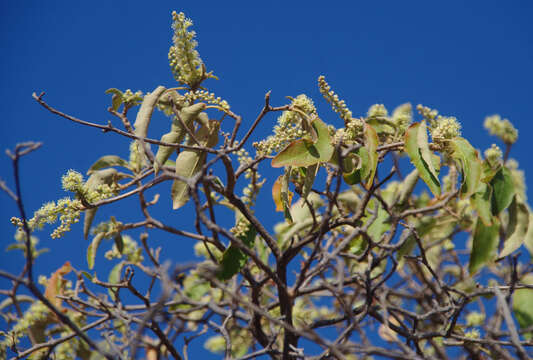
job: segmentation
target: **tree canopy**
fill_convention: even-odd
[[[100,359],[187,359],[189,343],[202,342],[206,351],[223,354],[224,358],[325,359],[367,359],[376,358],[413,359],[483,358],[526,359],[533,353],[533,307],[529,299],[533,294],[533,217],[527,200],[525,176],[510,154],[519,133],[510,121],[497,115],[486,117],[484,127],[501,142],[481,152],[462,135],[459,120],[424,105],[401,104],[390,112],[381,104],[372,105],[364,115],[355,115],[322,75],[316,81],[323,99],[312,99],[304,94],[292,94],[284,104],[272,104],[268,92],[255,120],[246,122],[230,104],[209,89],[210,82],[218,79],[199,55],[191,20],[182,13],[173,12],[173,39],[167,56],[176,84],[170,87],[154,84],[153,90],[108,89],[110,122],[96,124],[65,113],[47,102],[43,93],[32,96],[43,109],[69,121],[127,138],[128,159],[117,154],[99,154],[89,169],[70,170],[60,178],[68,197],[51,201],[32,213],[26,213],[20,185],[20,160],[39,148],[40,143],[26,142],[9,151],[15,174],[15,188],[0,184],[21,212],[10,219],[18,231],[7,251],[23,250],[26,260],[17,275],[0,269],[0,276],[11,280],[12,288],[0,292],[2,316],[11,327],[1,333],[0,354],[5,358]],[[67,232],[79,232],[80,246],[86,247],[86,263],[67,262],[51,274],[35,274],[34,267],[44,249],[35,234],[39,230],[43,237],[60,238]],[[192,240],[198,261],[172,263],[159,260],[166,247],[154,247],[152,240],[163,233]],[[104,219],[97,210],[114,206],[134,198],[142,216],[129,221],[119,211]],[[270,193],[280,222],[273,228],[265,227],[262,193]],[[256,127],[271,113],[279,117],[270,137],[253,142]],[[155,215],[155,208],[190,219],[192,230],[178,227]],[[167,131],[151,138],[150,123],[159,112],[165,116]],[[314,103],[325,100],[337,118],[334,124],[326,123]],[[267,176],[259,174],[264,165],[272,169]]]

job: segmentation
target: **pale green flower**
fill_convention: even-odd
[[[83,182],[83,175],[76,171],[71,169],[72,170],[68,170],[67,174],[63,175],[62,180],[62,186],[64,190],[74,192],[79,192],[82,186]]]
[[[490,148],[485,150],[484,154],[486,159],[491,166],[495,166],[501,163],[502,161],[502,155],[503,157],[502,151],[496,144],[492,144]]]
[[[404,133],[407,128],[411,123],[413,118],[412,109],[412,104],[408,103],[397,106],[393,112],[391,120],[397,127],[400,131],[400,133]]]
[[[440,141],[452,139],[461,135],[461,126],[455,117],[448,117],[438,116],[436,120],[433,124],[435,125],[429,128],[433,139],[433,141],[440,142]]]
[[[175,10],[172,14],[173,22],[172,28],[174,29],[173,46],[170,47],[168,55],[170,66],[175,78],[178,82],[192,86],[197,85],[202,79],[202,67],[203,63],[196,48],[198,44],[195,38],[196,33],[187,29],[194,24],[191,20],[185,17],[184,12],[176,13]]]
[[[349,121],[352,117],[352,112],[348,108],[344,100],[340,100],[338,96],[334,92],[326,81],[324,76],[320,75],[318,79],[319,90],[326,100],[331,106],[334,111],[339,114],[341,118],[345,121],[345,123]]]
[[[505,144],[512,144],[516,142],[518,137],[518,131],[512,124],[508,119],[501,119],[500,115],[494,115],[485,117],[484,126],[489,132],[492,135],[498,136]]]

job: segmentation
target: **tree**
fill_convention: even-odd
[[[519,134],[509,121],[493,115],[485,120],[485,127],[503,142],[505,155],[495,144],[481,155],[461,134],[459,121],[422,105],[416,106],[419,116],[414,115],[410,104],[399,105],[390,115],[383,105],[373,105],[366,116],[356,118],[321,75],[318,79],[319,90],[343,123],[340,129],[321,120],[312,100],[304,94],[289,99],[286,105],[272,106],[269,92],[255,122],[241,130],[242,118],[204,86],[217,76],[207,70],[196,49],[192,22],[182,13],[173,13],[174,35],[168,61],[179,87],[157,87],[148,93],[110,88],[110,111],[119,125],[90,123],[58,111],[44,100],[44,94],[32,96],[47,110],[70,121],[116,133],[131,140],[128,160],[113,154],[100,157],[87,171],[88,179],[73,169],[62,177],[62,185],[72,196],[45,204],[30,217],[26,215],[20,186],[19,159],[37,149],[39,143],[22,143],[9,153],[15,172],[15,190],[1,182],[2,189],[18,204],[20,215],[11,219],[18,230],[11,248],[24,250],[26,261],[20,275],[0,271],[0,275],[13,283],[0,306],[11,328],[3,334],[1,355],[17,359],[186,358],[190,342],[202,341],[208,351],[223,353],[226,358],[248,359],[262,356],[282,359],[315,358],[451,358],[458,353],[468,358],[528,358],[533,344],[533,309],[527,298],[533,294],[533,271],[530,261],[533,250],[533,226],[525,192],[525,177],[509,154]],[[83,235],[87,240],[87,264],[66,263],[49,276],[37,276],[32,267],[42,251],[32,233],[49,223],[59,223],[50,236],[59,238],[83,217]],[[161,263],[161,248],[153,249],[148,238],[163,232],[195,240],[195,252],[205,260],[183,264]],[[136,197],[144,218],[129,222],[117,214],[107,219],[98,217],[98,208],[120,203]],[[256,211],[260,206],[258,195],[272,186],[272,197],[281,220],[274,229],[267,229]],[[176,227],[153,216],[156,206],[169,212],[194,211],[194,232]],[[271,136],[250,145],[256,126],[270,113],[280,114]],[[156,110],[168,116],[168,131],[158,139],[148,138],[148,128]],[[265,163],[281,172],[277,179],[263,179],[258,167]],[[113,266],[105,277],[95,261],[102,250]],[[164,196],[147,198],[154,188]],[[235,219],[228,225],[228,212]]]

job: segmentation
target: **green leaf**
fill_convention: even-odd
[[[375,130],[369,125],[365,123],[364,130],[365,143],[365,147],[368,153],[368,163],[367,165],[369,174],[368,175],[368,179],[365,184],[365,188],[370,189],[373,183],[374,177],[377,169],[378,159],[378,155],[377,150],[379,142],[377,134]]]
[[[515,196],[514,199],[509,207],[509,222],[506,231],[506,237],[503,248],[498,258],[502,258],[510,254],[519,248],[523,243],[528,232],[530,214],[526,205],[518,201]]]
[[[90,231],[91,226],[98,208],[93,208],[85,210],[84,219],[84,225],[83,230],[84,238],[87,239]]]
[[[120,282],[122,269],[124,265],[124,262],[120,262],[114,266],[109,274],[108,278],[108,282],[111,284],[117,284]],[[115,293],[111,290],[113,289],[109,288],[108,291],[112,299],[115,300]]]
[[[175,165],[175,174],[187,178],[194,176],[202,167],[205,161],[207,155],[205,151],[185,149],[177,157]],[[201,146],[212,148],[218,143],[218,135],[219,123],[216,121],[212,121],[209,126],[203,126],[196,132],[195,136],[198,140]],[[188,187],[187,183],[176,179],[173,183],[171,191],[171,195],[173,202],[173,209],[177,209],[183,206],[189,200]],[[194,141],[190,138],[189,145],[194,145]]]
[[[169,157],[175,152],[177,148],[169,146],[160,145],[156,154],[154,164],[153,163],[154,172],[157,174],[161,165],[166,163]],[[177,144],[183,140],[183,137],[181,133],[171,131],[171,132],[164,134],[159,141],[163,142]]]
[[[429,148],[427,132],[426,121],[410,125],[405,134],[405,149],[411,161],[420,173],[420,176],[428,186],[431,192],[436,196],[440,196],[441,190],[437,172],[434,166],[434,161],[432,158],[433,155]]]
[[[348,154],[344,160],[343,164],[346,171],[343,173],[343,177],[346,183],[350,185],[354,185],[359,183],[368,177],[369,173],[369,157],[367,149],[365,147],[361,147],[354,153]]]
[[[290,211],[290,207],[292,199],[292,193],[291,195],[288,187],[291,169],[289,166],[281,179],[281,197],[283,208],[285,218],[288,223],[292,225],[293,221]]]
[[[461,198],[469,198],[477,189],[482,175],[482,164],[478,153],[466,139],[459,137],[457,137],[450,140],[450,145],[453,150],[451,156],[459,163],[462,173],[463,183],[461,189]]]
[[[413,191],[418,181],[419,177],[419,173],[417,169],[415,169],[407,175],[400,185],[398,199],[397,204],[400,206],[404,206],[407,202]]]
[[[531,306],[531,300],[533,297],[533,289],[524,288],[526,289],[518,289],[514,291],[513,298],[513,311],[520,328],[524,329],[533,326],[533,306]],[[533,285],[533,274],[527,274],[519,281],[522,283],[528,285]],[[533,336],[533,332],[528,333],[522,334],[526,340],[530,340]]]
[[[322,162],[326,162],[330,160],[333,154],[334,150],[327,125],[318,118],[315,118],[311,124],[317,134],[317,138],[316,142],[305,138],[293,141],[286,148],[276,155],[272,161],[271,165],[276,168],[286,166],[305,167]]]
[[[104,232],[99,232],[93,239],[87,250],[87,258],[88,268],[93,270],[95,258],[97,250],[104,236]]]
[[[479,217],[485,225],[490,226],[492,222],[491,200],[492,194],[492,189],[493,188],[482,182],[480,182],[476,191],[471,198],[471,204],[477,212]]]
[[[93,280],[93,276],[89,273],[86,271],[81,271],[82,275],[83,275],[88,279],[91,281]]]
[[[114,241],[118,251],[119,251],[120,254],[122,254],[124,249],[124,244],[122,236],[119,232],[114,238]]]
[[[115,155],[107,155],[100,158],[91,166],[87,172],[88,176],[98,170],[115,166],[119,166],[127,168],[129,168],[129,165],[127,161]]]
[[[112,106],[113,110],[117,111],[123,101],[123,92],[115,88],[111,88],[105,91],[106,94],[113,94],[112,97]]]
[[[529,220],[528,231],[525,237],[524,242],[525,247],[529,250],[530,255],[533,257],[533,213],[530,212],[529,216]]]
[[[511,173],[506,167],[502,167],[496,174],[492,179],[490,183],[493,189],[492,200],[492,212],[494,215],[498,215],[510,205],[512,201],[515,194],[515,189],[514,184]]]
[[[492,225],[487,226],[481,221],[477,221],[473,237],[469,265],[469,273],[474,274],[487,264],[496,258],[499,238],[499,223],[497,218],[493,218]]]
[[[317,172],[319,167],[317,163],[308,167],[307,167],[305,175],[304,184],[303,183],[301,198],[306,199],[310,192],[312,188]]]
[[[232,244],[224,251],[220,265],[219,270],[216,277],[221,280],[229,280],[243,268],[248,260],[248,256],[237,247]],[[247,230],[244,234],[237,237],[240,240],[249,248],[253,246],[256,234],[256,230],[253,225],[249,224]]]

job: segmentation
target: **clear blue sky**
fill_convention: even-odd
[[[205,2],[159,1],[97,2],[59,1],[3,1],[0,5],[0,47],[2,51],[0,85],[1,148],[13,148],[16,143],[29,140],[42,141],[45,146],[21,162],[23,193],[27,212],[31,214],[44,202],[68,195],[61,190],[60,177],[70,168],[83,172],[100,156],[113,153],[126,156],[128,142],[117,135],[107,134],[69,122],[47,112],[32,100],[31,92],[46,91],[45,100],[61,110],[85,120],[104,123],[110,118],[106,110],[110,98],[103,92],[110,87],[150,91],[158,85],[171,86],[175,84],[168,66],[167,54],[171,39],[171,10],[184,11],[195,23],[201,56],[206,64],[221,79],[205,84],[232,105],[232,110],[244,117],[244,127],[252,121],[261,108],[265,92],[272,90],[273,105],[283,105],[285,96],[305,93],[314,99],[324,121],[341,125],[322,99],[316,85],[317,76],[323,75],[356,115],[364,115],[371,104],[383,102],[390,110],[402,103],[423,104],[439,110],[441,114],[456,116],[463,125],[463,135],[482,151],[498,139],[489,136],[481,125],[485,116],[496,113],[510,119],[519,130],[519,140],[510,153],[533,180],[532,144],[528,137],[533,129],[531,112],[533,103],[533,3],[529,1],[336,1]],[[43,245],[54,251],[38,259],[37,270],[48,274],[69,259],[80,269],[86,267],[84,252],[87,246],[78,224],[67,237],[57,240],[48,239],[51,227],[38,234]],[[5,195],[0,195],[0,213],[1,249],[12,241],[13,228],[8,219],[18,212]],[[173,244],[168,256],[175,261],[185,260],[192,251],[192,241],[165,237],[158,245]],[[2,255],[2,269],[20,270],[22,258],[19,254]],[[0,177],[13,186],[11,163],[2,154]],[[276,118],[271,115],[258,130],[257,135],[267,135]],[[271,225],[282,218],[272,218],[273,205],[268,203],[264,221]],[[188,220],[186,211],[173,215],[177,225]],[[115,211],[116,207],[99,211],[100,222]],[[140,213],[137,209],[126,214],[128,220],[139,219]],[[165,196],[169,189],[159,191]]]

